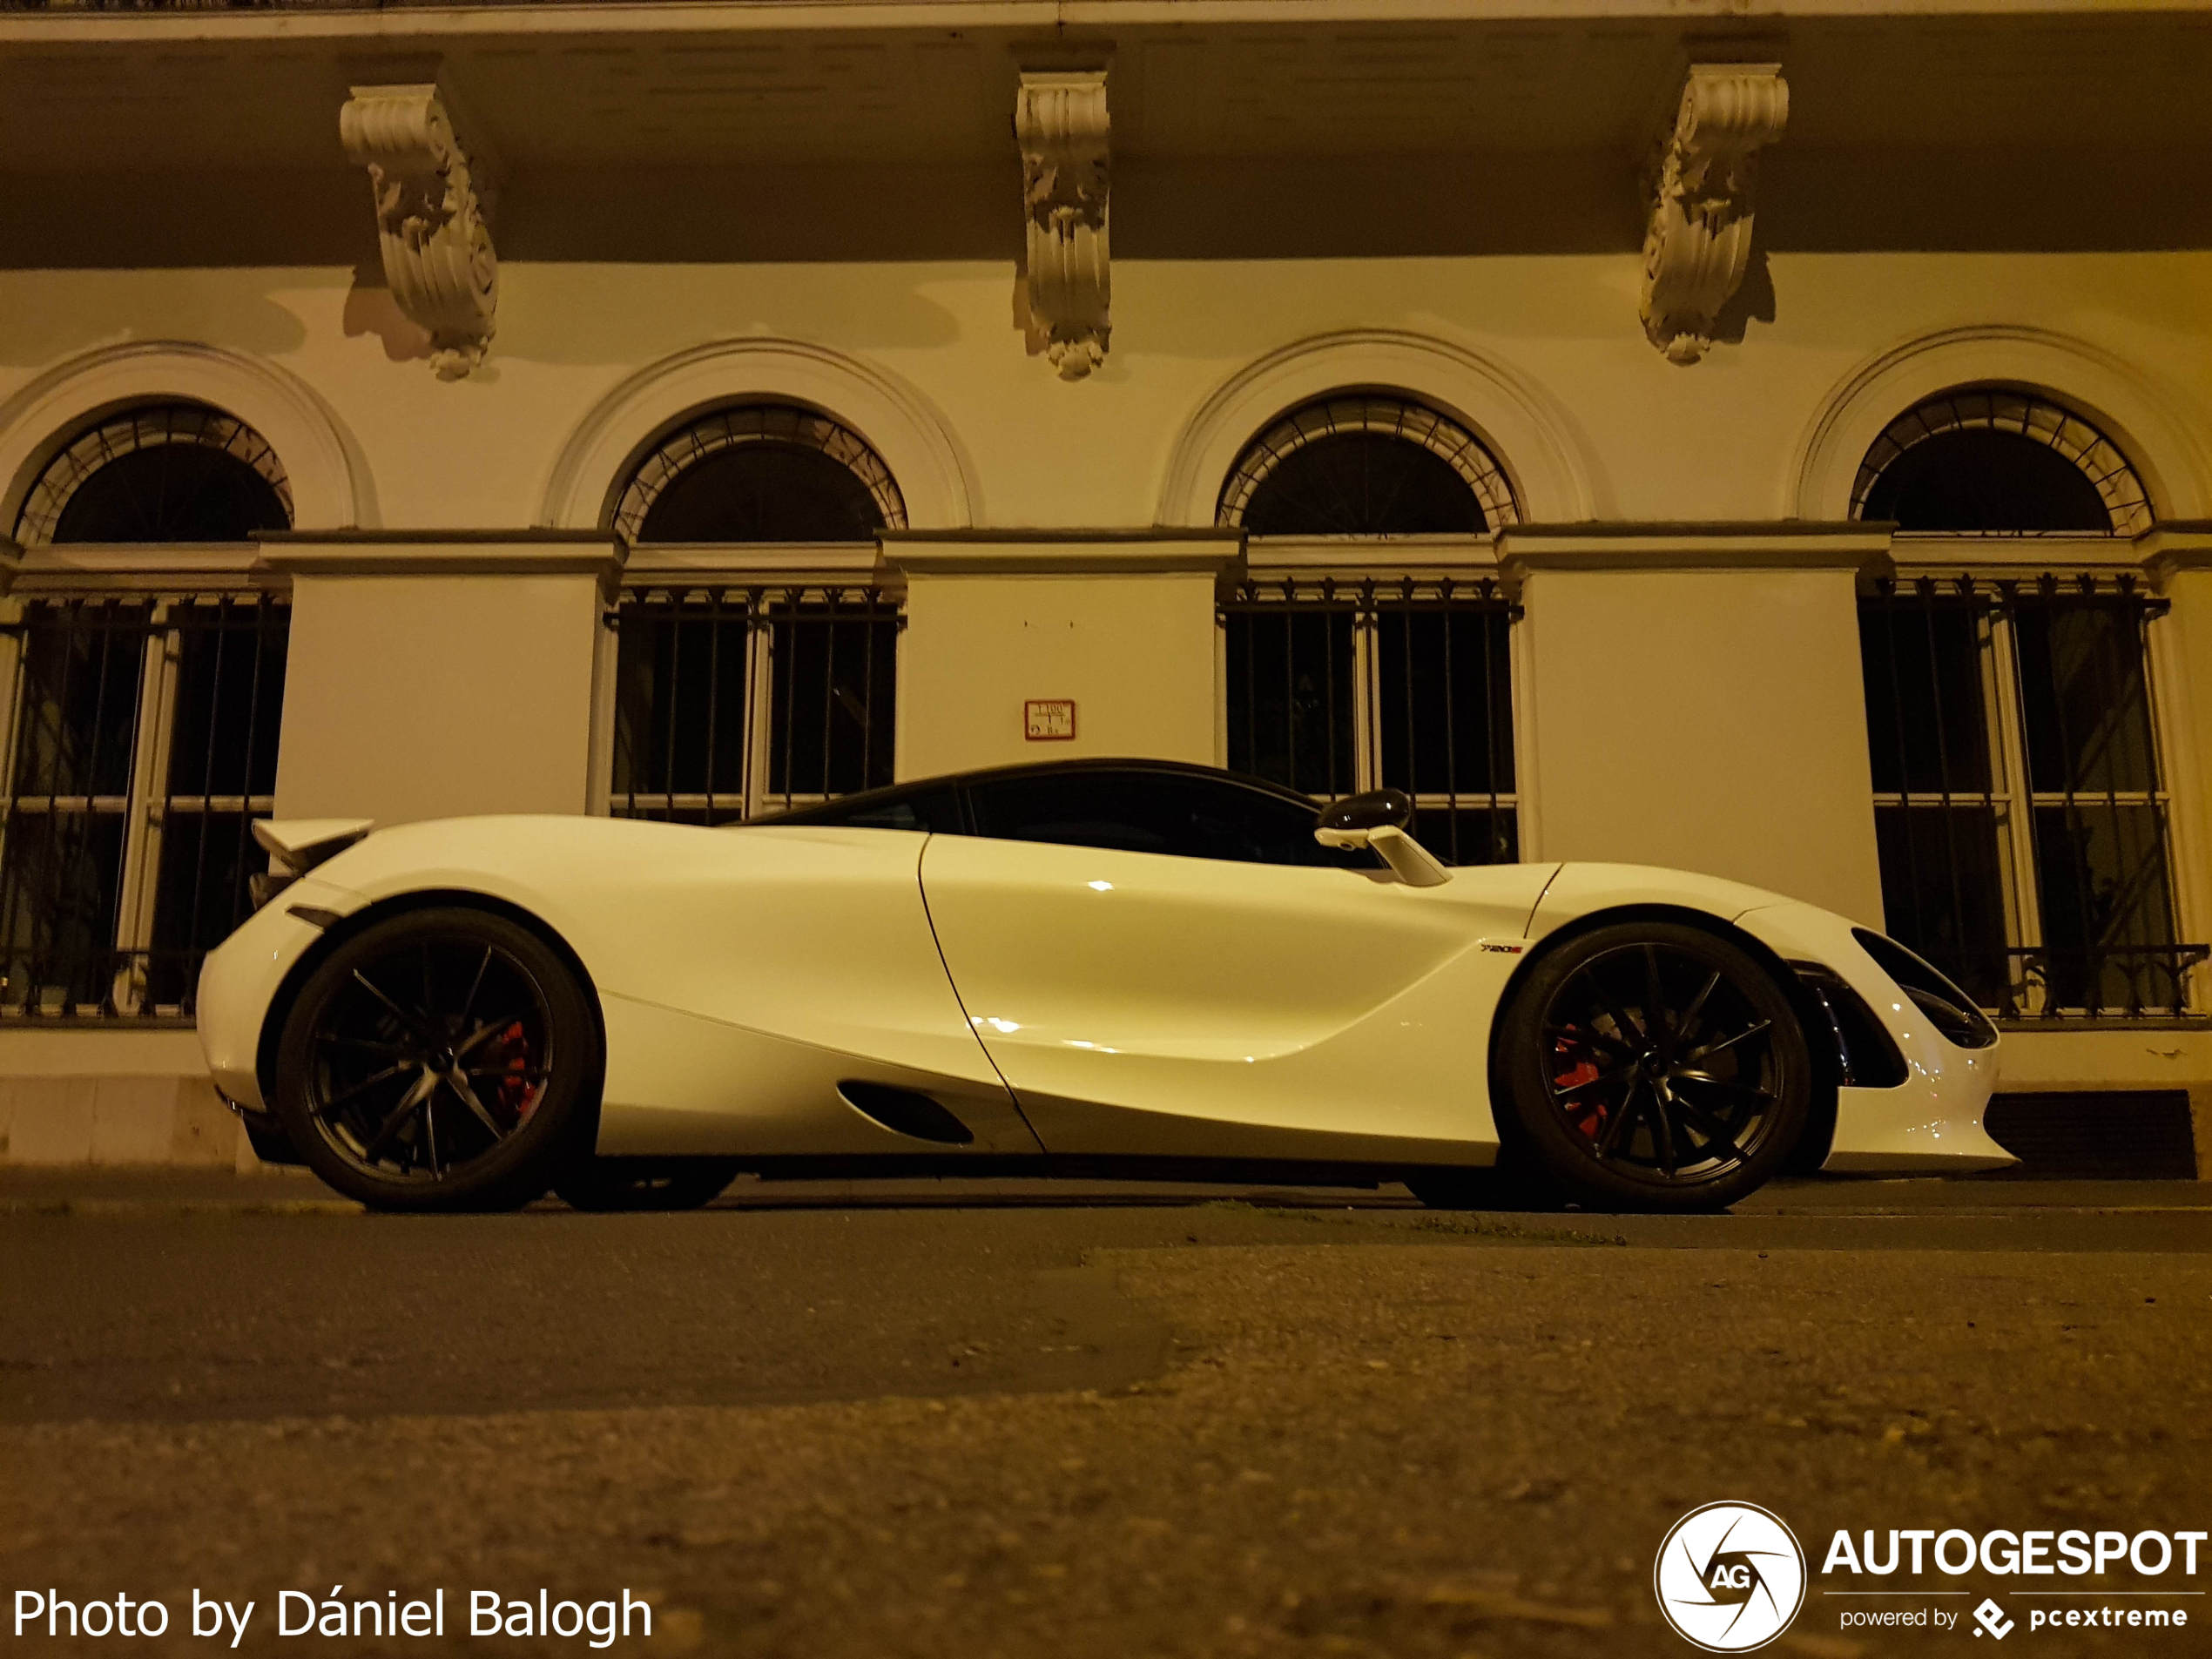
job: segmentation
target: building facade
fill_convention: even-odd
[[[2095,1116],[2152,1095],[2211,1130],[2212,574],[2212,15],[2180,4],[1669,5],[1514,0],[678,0],[678,3],[107,8],[0,0],[0,482],[8,762],[0,819],[0,1104],[10,1162],[230,1161],[244,1154],[200,1071],[189,1023],[196,961],[251,904],[253,818],[606,811],[711,823],[914,775],[1070,754],[1144,754],[1234,765],[1323,796],[1387,785],[1415,793],[1420,837],[1447,860],[1596,859],[1677,865],[1780,890],[1885,927],[1942,965],[2008,1026],[2003,1087]]]

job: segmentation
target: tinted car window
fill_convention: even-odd
[[[1276,865],[1370,867],[1370,854],[1341,854],[1322,847],[1313,839],[1313,807],[1223,780],[1170,772],[1132,771],[1051,774],[989,780],[969,786],[976,834],[994,838]]]
[[[964,833],[964,825],[957,792],[947,786],[857,796],[800,809],[764,821],[779,823],[839,826],[956,833]]]

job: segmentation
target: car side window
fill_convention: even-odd
[[[772,822],[959,833],[966,833],[958,792],[951,787],[907,790],[889,797],[860,797],[843,801],[834,800],[778,816]]]
[[[1185,774],[1134,771],[1039,775],[984,781],[968,788],[977,834],[993,838],[1271,865],[1369,867],[1369,854],[1339,854],[1314,841],[1314,808],[1231,782]]]

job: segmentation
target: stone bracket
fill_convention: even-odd
[[[1108,220],[1110,149],[1106,70],[1022,71],[1015,113],[1015,129],[1022,158],[1027,245],[1027,300],[1033,326],[1062,379],[1079,381],[1098,366],[1107,353],[1109,331],[1110,273]]]
[[[341,138],[350,160],[368,170],[373,191],[387,284],[401,312],[431,335],[433,368],[442,380],[462,379],[482,362],[494,331],[497,298],[497,259],[484,217],[483,190],[459,143],[437,87],[430,84],[354,86],[341,113]]]
[[[1777,64],[1702,64],[1689,67],[1672,130],[1660,157],[1645,245],[1641,319],[1650,341],[1676,363],[1695,363],[1710,347],[1716,317],[1743,280],[1750,252],[1757,152],[1781,135],[1788,113],[1789,91]]]

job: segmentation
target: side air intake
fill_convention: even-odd
[[[944,1106],[926,1095],[894,1086],[859,1080],[846,1080],[837,1085],[840,1095],[857,1110],[894,1132],[910,1137],[941,1144],[965,1145],[973,1143],[973,1132]]]

